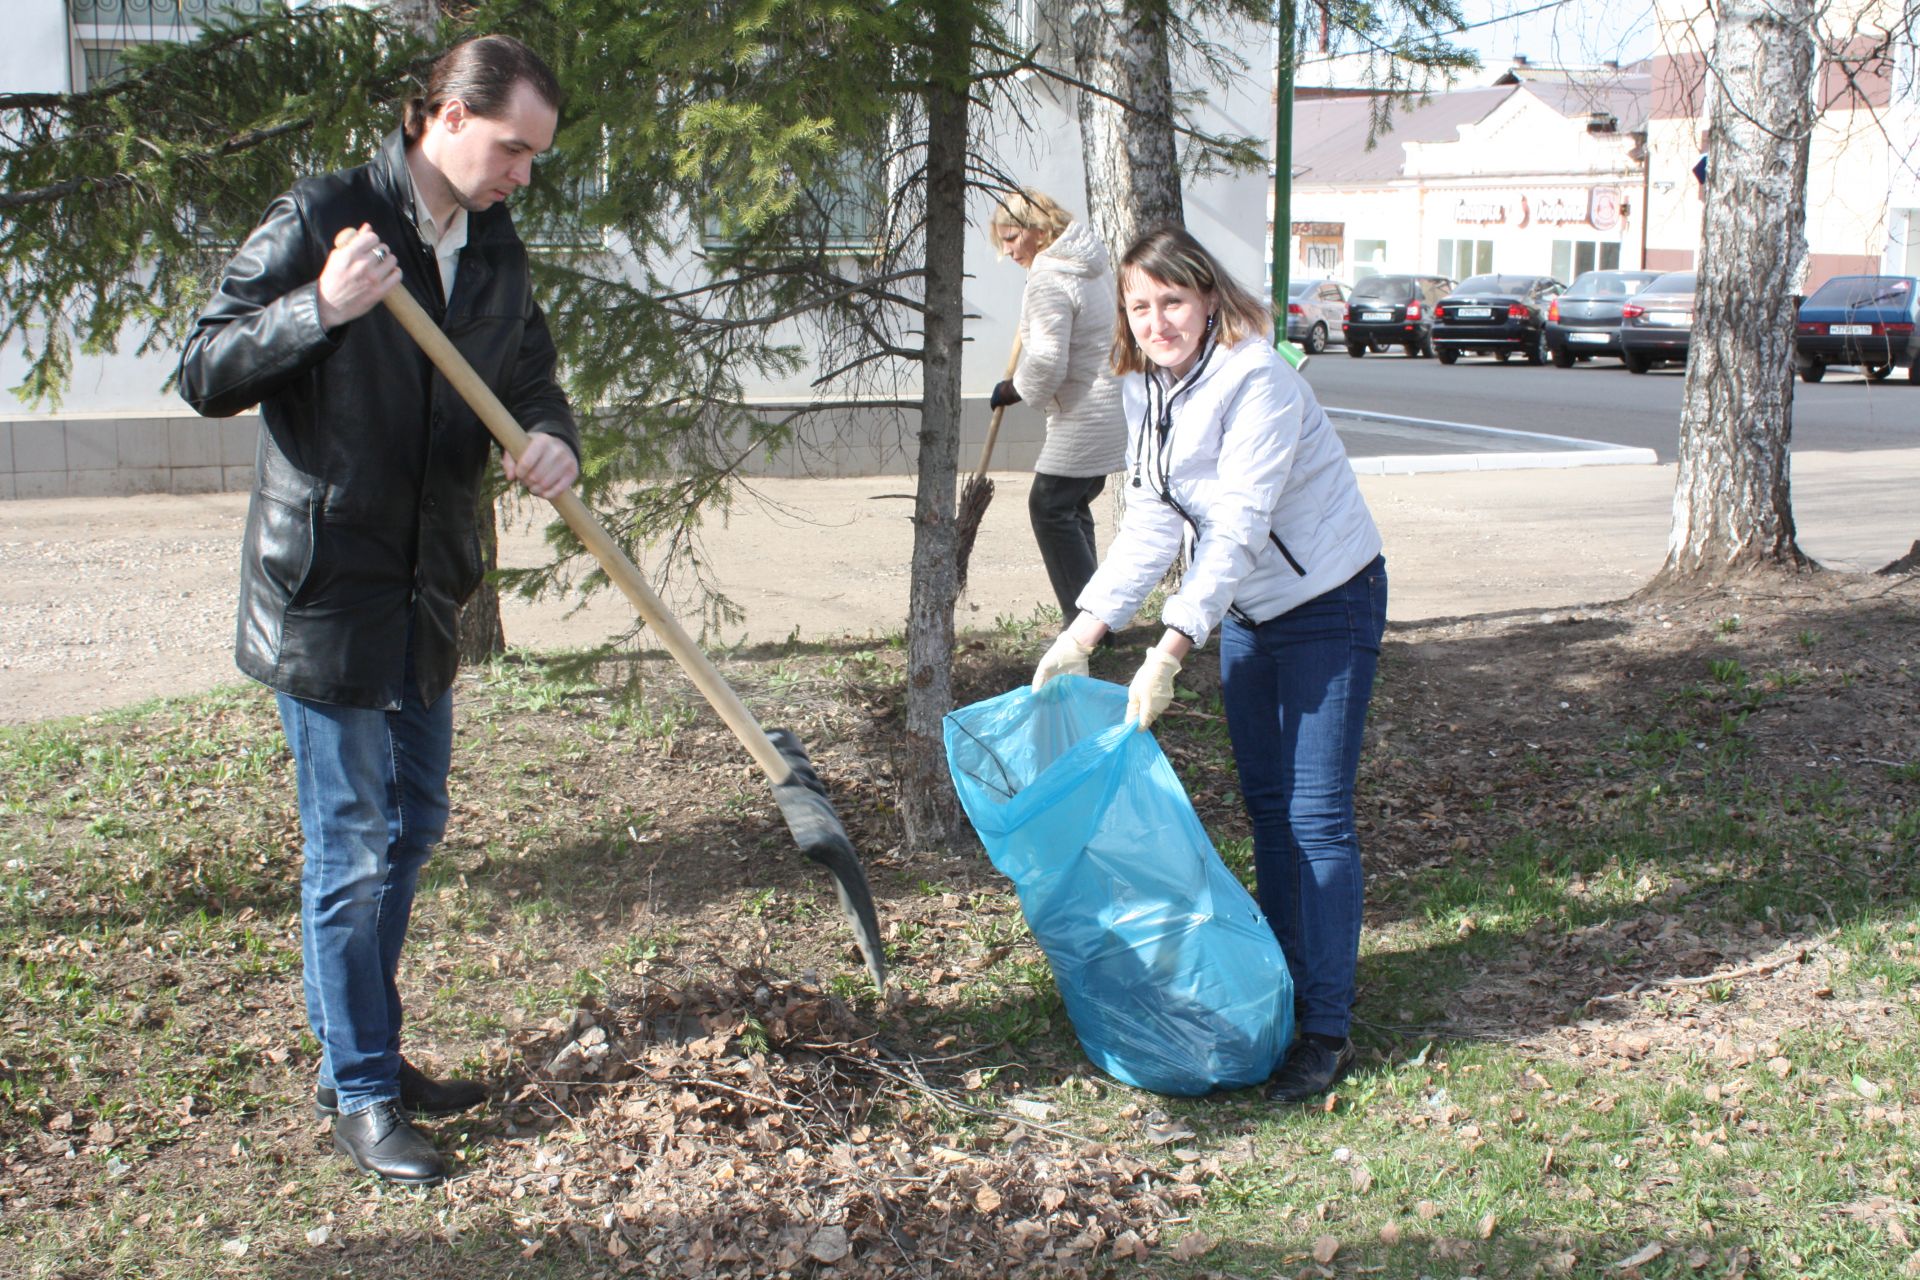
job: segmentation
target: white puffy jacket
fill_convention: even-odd
[[[1266,622],[1346,582],[1382,552],[1382,542],[1338,437],[1307,383],[1258,335],[1230,347],[1213,347],[1177,385],[1158,373],[1127,376],[1122,385],[1128,427],[1126,511],[1111,549],[1076,603],[1115,629],[1126,625],[1171,564],[1189,527],[1196,537],[1193,562],[1161,613],[1161,621],[1202,645],[1230,610],[1246,622]]]
[[[1020,328],[1023,350],[1013,381],[1023,400],[1047,415],[1046,437],[1034,470],[1045,475],[1075,478],[1106,476],[1119,469],[1124,458],[1125,421],[1122,416],[1119,381],[1108,366],[1115,331],[1116,291],[1107,250],[1086,221],[1073,221],[1033,262],[1024,292]]]

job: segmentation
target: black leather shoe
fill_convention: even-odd
[[[1264,1092],[1268,1101],[1285,1104],[1303,1103],[1324,1094],[1347,1073],[1355,1059],[1355,1049],[1350,1039],[1342,1039],[1336,1047],[1329,1046],[1321,1040],[1303,1035],[1297,1039],[1280,1067],[1271,1078]]]
[[[487,1096],[485,1088],[476,1082],[461,1080],[435,1081],[403,1059],[398,1072],[399,1104],[403,1110],[415,1116],[430,1117],[449,1116],[485,1103]],[[338,1115],[336,1090],[325,1086],[315,1086],[315,1112],[321,1119]]]
[[[446,1166],[440,1154],[407,1120],[396,1102],[383,1100],[366,1109],[335,1120],[332,1139],[335,1150],[348,1157],[361,1171],[406,1186],[430,1186],[446,1180]]]

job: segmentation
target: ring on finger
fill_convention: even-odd
[[[387,248],[383,245],[376,247],[372,252],[372,257],[377,261],[384,261],[388,254]]]

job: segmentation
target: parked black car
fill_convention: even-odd
[[[1695,305],[1696,275],[1694,271],[1667,272],[1648,284],[1624,304],[1619,334],[1623,361],[1630,373],[1644,374],[1656,363],[1669,362],[1684,364],[1688,356]]]
[[[1503,363],[1517,352],[1531,364],[1543,364],[1548,356],[1545,331],[1547,307],[1565,288],[1558,280],[1544,276],[1491,274],[1468,277],[1440,302],[1430,336],[1437,356],[1443,364],[1452,364],[1463,354],[1486,353]]]
[[[1432,354],[1429,332],[1436,304],[1454,287],[1450,279],[1440,276],[1404,274],[1381,274],[1358,280],[1349,295],[1345,321],[1342,326],[1347,354],[1356,358],[1392,347],[1402,348],[1409,357]]]
[[[1920,279],[1902,276],[1837,276],[1819,287],[1799,308],[1796,335],[1796,362],[1800,377],[1808,383],[1819,382],[1829,364],[1857,365],[1871,381],[1883,381],[1900,364],[1906,364],[1909,382],[1920,383]]]
[[[1556,368],[1571,368],[1578,361],[1602,355],[1616,357],[1622,354],[1618,334],[1622,308],[1629,297],[1660,274],[1652,271],[1632,270],[1594,270],[1580,274],[1564,292],[1548,304],[1546,338],[1550,357]]]

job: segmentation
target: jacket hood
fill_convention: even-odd
[[[1034,260],[1034,269],[1047,269],[1082,277],[1095,277],[1109,270],[1110,258],[1107,250],[1087,220],[1075,220],[1045,249]]]

